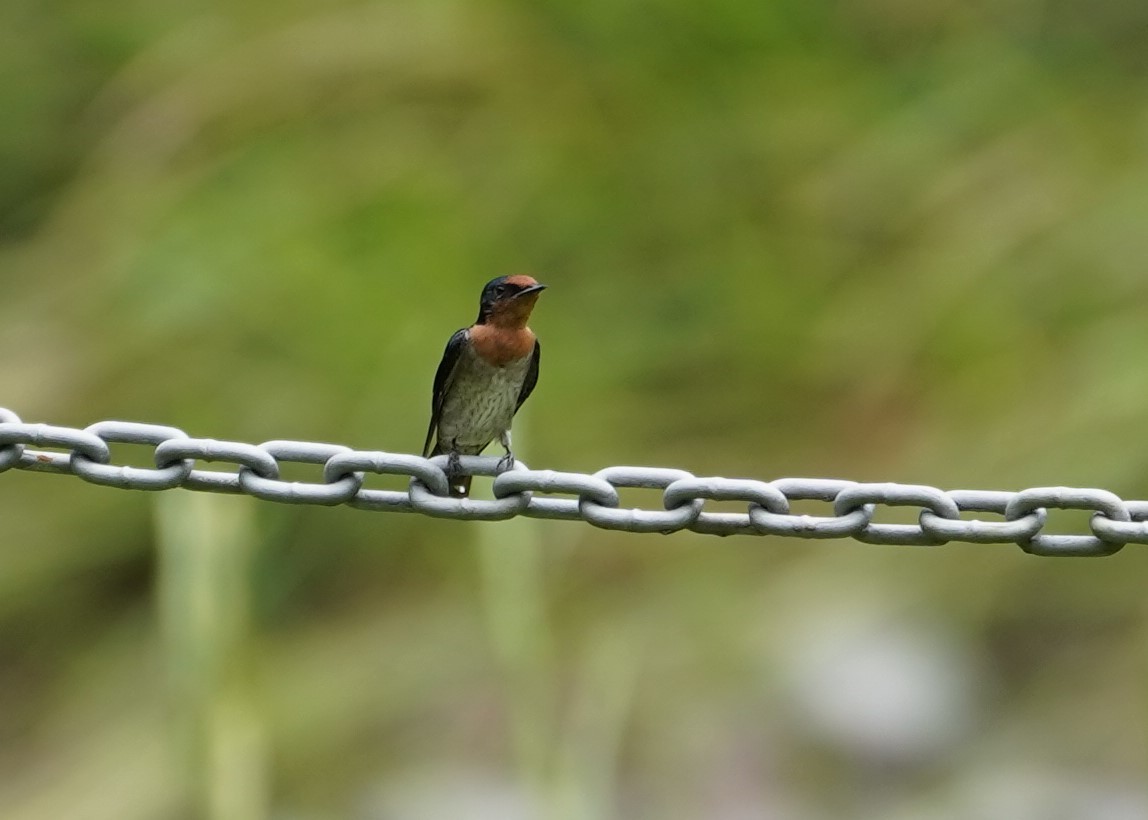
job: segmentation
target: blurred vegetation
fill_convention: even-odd
[[[303,438],[409,453],[422,443],[433,371],[448,334],[472,320],[481,283],[499,273],[530,272],[550,285],[532,323],[547,349],[540,387],[520,419],[519,455],[532,466],[591,471],[610,464],[663,464],[711,475],[823,475],[992,489],[1069,483],[1148,498],[1140,435],[1148,409],[1148,96],[1148,5],[1125,0],[662,2],[174,2],[9,0],[0,7],[0,402],[28,419],[83,426],[103,417],[160,422],[219,439]],[[470,525],[415,517],[116,492],[66,478],[5,474],[0,499],[0,809],[6,819],[578,817],[1147,818],[1144,550],[1132,547],[1106,560],[1034,560],[1013,547],[879,548],[855,544],[621,535],[561,522]],[[202,594],[217,595],[216,621],[193,614]]]

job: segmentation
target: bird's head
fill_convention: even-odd
[[[525,325],[541,291],[547,287],[528,275],[515,275],[495,278],[484,286],[480,300],[480,310],[476,324],[491,324],[510,327],[521,327]]]

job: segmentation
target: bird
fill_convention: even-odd
[[[498,468],[505,469],[514,464],[511,435],[512,418],[534,390],[538,380],[541,348],[538,338],[526,324],[544,286],[527,274],[496,277],[486,284],[481,292],[478,318],[471,326],[457,331],[450,337],[434,377],[430,422],[423,450],[423,458],[448,454],[447,473],[452,497],[467,497],[472,476],[461,474],[460,455],[478,455],[497,437],[505,451]]]

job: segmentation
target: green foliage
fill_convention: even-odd
[[[989,488],[1078,483],[1148,497],[1139,433],[1148,409],[1147,163],[1144,152],[1145,9],[1138,3],[685,2],[253,2],[241,4],[16,1],[0,6],[0,364],[1,402],[29,419],[81,425],[106,417],[163,422],[216,439],[308,438],[409,453],[423,441],[433,370],[449,333],[472,320],[481,283],[499,273],[530,272],[550,285],[532,323],[547,349],[540,386],[525,411],[518,455],[533,466],[586,470],[627,462],[679,466],[701,475],[823,475]],[[881,816],[968,809],[990,759],[1003,771],[1080,767],[1116,782],[1145,764],[1134,719],[1144,696],[1132,662],[1143,641],[1140,549],[1101,561],[1036,561],[1008,548],[887,549],[852,545],[618,535],[554,521],[529,534],[542,561],[519,575],[527,605],[493,601],[498,538],[455,523],[346,510],[261,508],[251,577],[252,651],[273,806],[289,817],[450,816],[445,790],[477,817],[483,805],[560,816],[721,816],[741,807],[858,817],[870,759],[808,729],[789,681],[803,636],[829,615],[878,635],[888,624],[919,624],[969,683],[973,716],[943,755],[883,770]],[[0,476],[0,693],[0,803],[5,817],[183,817],[173,723],[162,670],[174,651],[158,625],[152,499],[59,478]],[[540,605],[546,622],[521,633],[524,658],[493,623]]]

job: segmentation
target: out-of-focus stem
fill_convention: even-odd
[[[190,816],[212,820],[264,820],[267,816],[267,760],[263,723],[254,704],[249,682],[250,660],[250,564],[255,539],[254,508],[252,500],[190,493],[164,493],[156,500],[156,524],[159,553],[159,604],[176,737],[184,764],[184,801]]]

